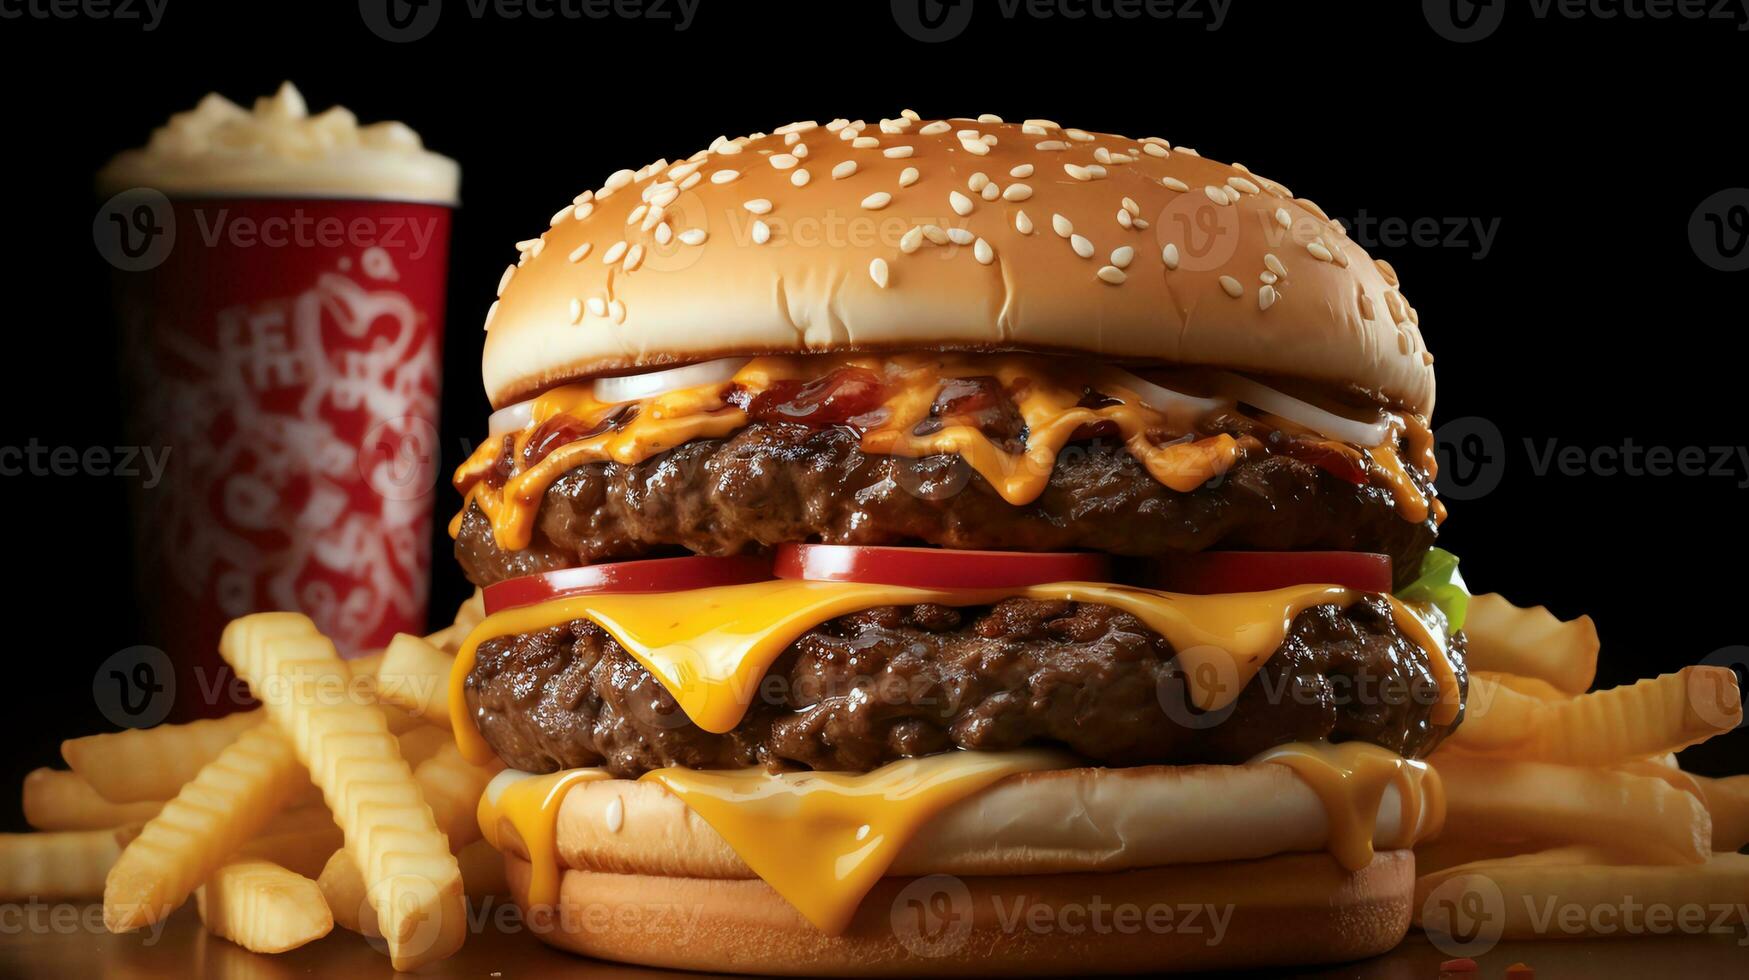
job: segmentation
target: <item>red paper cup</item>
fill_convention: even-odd
[[[172,719],[219,715],[247,701],[216,655],[220,631],[230,618],[261,610],[304,611],[346,656],[382,646],[397,632],[422,632],[425,626],[434,494],[437,486],[439,385],[450,208],[392,201],[256,198],[170,200],[154,190],[116,194],[97,216],[101,243],[106,219],[113,225],[109,257],[115,266],[133,440],[146,451],[169,451],[161,482],[135,492],[136,550],[141,605],[151,636],[177,666]]]

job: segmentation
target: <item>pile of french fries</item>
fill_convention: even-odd
[[[1749,902],[1749,855],[1735,853],[1749,842],[1749,775],[1712,779],[1681,771],[1674,753],[1740,725],[1743,710],[1735,674],[1726,667],[1696,666],[1623,687],[1591,692],[1600,645],[1589,617],[1563,622],[1541,607],[1524,610],[1493,594],[1474,596],[1465,626],[1471,682],[1463,725],[1428,759],[1445,786],[1448,817],[1441,837],[1418,848],[1417,924],[1433,933],[1476,933],[1477,922],[1454,924],[1453,916],[1476,917],[1485,910],[1492,939],[1523,939],[1634,934],[1622,916],[1588,914],[1591,909],[1695,908]]]
[[[328,934],[336,924],[376,940],[400,971],[450,956],[466,936],[464,897],[506,896],[500,857],[479,837],[477,799],[497,769],[464,762],[448,730],[446,681],[454,651],[483,614],[478,593],[458,610],[453,625],[424,638],[402,634],[380,653],[345,661],[305,616],[274,612],[244,617],[228,625],[220,652],[263,705],[225,718],[71,739],[61,747],[68,770],[39,769],[25,778],[22,806],[35,833],[0,835],[0,901],[102,899],[105,926],[114,933],[153,927],[192,898],[207,931],[258,953],[291,950]]]

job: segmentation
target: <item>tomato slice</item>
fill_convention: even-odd
[[[1214,551],[1160,559],[1155,565],[1153,586],[1172,593],[1201,594],[1266,591],[1304,584],[1332,584],[1364,592],[1389,593],[1392,589],[1392,564],[1389,556],[1375,553],[1329,551],[1275,552]]]
[[[574,567],[507,580],[485,587],[483,597],[485,612],[489,615],[499,611],[574,595],[592,593],[649,593],[674,592],[767,580],[772,577],[770,559],[760,556],[736,556],[724,557],[690,556],[673,558],[639,560]]]
[[[928,589],[1007,589],[1063,581],[1112,582],[1109,560],[1103,555],[1088,553],[1042,553],[960,550],[917,547],[850,546],[815,544],[785,544],[778,546],[773,571],[778,578],[881,584]]]

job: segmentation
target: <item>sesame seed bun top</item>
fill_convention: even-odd
[[[1041,119],[1009,124],[993,116],[930,121],[907,112],[895,120],[789,124],[768,135],[718,140],[684,160],[620,171],[552,216],[550,230],[518,245],[521,260],[506,271],[487,321],[483,368],[487,394],[498,408],[565,381],[733,355],[922,348],[1043,350],[1128,360],[1225,367],[1359,386],[1413,411],[1431,413],[1435,396],[1432,359],[1390,264],[1373,260],[1313,203],[1240,165],[1218,163],[1164,141],[1085,132]]]

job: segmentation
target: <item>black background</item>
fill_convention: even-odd
[[[1740,100],[1746,36],[1733,21],[1537,17],[1515,2],[1494,34],[1471,44],[1442,38],[1420,3],[1233,2],[1217,31],[1206,2],[1189,5],[1201,20],[1004,17],[994,0],[982,0],[962,35],[928,44],[903,34],[888,3],[702,1],[687,31],[668,20],[475,17],[453,0],[427,38],[394,45],[370,32],[356,3],[169,3],[159,27],[85,17],[0,19],[7,150],[0,157],[10,202],[0,234],[11,328],[5,336],[0,445],[114,446],[123,442],[105,264],[93,245],[91,176],[107,157],[213,89],[244,103],[293,78],[315,111],[341,102],[366,121],[401,118],[464,166],[463,204],[454,229],[442,426],[447,468],[483,430],[487,405],[478,380],[479,326],[513,242],[541,231],[553,210],[615,169],[688,154],[710,141],[807,118],[965,115],[1042,116],[1087,129],[1160,136],[1277,178],[1337,216],[1419,220],[1481,222],[1497,230],[1485,257],[1472,224],[1459,243],[1358,240],[1397,267],[1439,363],[1438,423],[1480,416],[1502,433],[1488,451],[1499,486],[1476,499],[1453,500],[1442,543],[1460,554],[1472,588],[1598,620],[1605,643],[1599,683],[1614,684],[1707,660],[1726,663],[1743,642],[1744,461],[1725,477],[1535,473],[1525,440],[1581,448],[1743,446],[1741,274],[1710,269],[1690,243],[1689,220],[1704,198],[1742,183]],[[93,668],[112,652],[143,641],[131,592],[124,480],[2,476],[5,649],[11,668],[0,728],[0,826],[16,828],[15,785],[28,768],[55,763],[60,738],[109,728],[90,696]],[[467,591],[436,529],[434,615],[444,615]],[[1741,770],[1742,732],[1686,754],[1699,772]],[[440,487],[440,523],[458,501]]]

